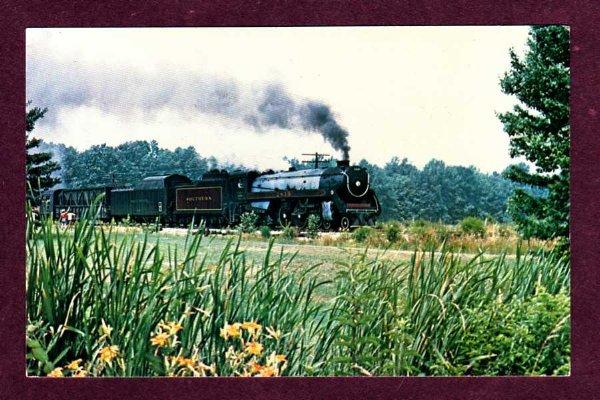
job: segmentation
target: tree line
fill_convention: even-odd
[[[544,192],[536,188],[517,184],[505,178],[499,173],[486,174],[479,171],[473,166],[449,166],[440,160],[432,159],[420,170],[406,159],[393,158],[383,168],[363,160],[358,164],[369,170],[372,187],[376,190],[382,209],[382,214],[380,218],[404,221],[418,219],[448,223],[455,223],[466,217],[476,217],[507,223],[511,218],[507,211],[508,200],[517,187],[536,196],[544,196]]]
[[[78,151],[74,148],[63,144],[44,143],[40,146],[43,151],[51,152],[59,162],[61,167],[60,175],[61,185],[65,187],[76,188],[114,184],[118,186],[134,185],[146,177],[176,173],[185,175],[194,180],[198,180],[203,173],[217,165],[217,161],[214,157],[208,158],[201,157],[192,146],[170,150],[159,147],[157,141],[149,141],[141,140],[126,142],[117,146],[109,146],[105,144],[95,145],[83,151]]]
[[[369,171],[372,185],[380,200],[383,219],[405,220],[422,219],[454,223],[470,215],[504,222],[510,219],[507,213],[507,201],[517,186],[497,173],[483,174],[474,167],[448,166],[441,160],[432,160],[421,170],[405,159],[392,158],[383,168],[362,159],[359,164]],[[161,148],[156,141],[131,141],[116,146],[96,145],[82,151],[61,144],[41,143],[40,150],[54,154],[61,167],[59,176],[63,186],[72,188],[114,184],[118,186],[133,185],[148,176],[178,173],[197,181],[208,170],[216,167],[230,170],[239,167],[218,162],[214,157],[208,158],[202,157],[192,146],[173,150]],[[290,159],[290,165],[301,168],[295,159]]]

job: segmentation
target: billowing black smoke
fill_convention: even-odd
[[[338,124],[329,106],[321,102],[309,100],[303,100],[297,103],[285,91],[280,85],[268,85],[265,90],[263,100],[257,108],[258,116],[247,116],[246,120],[258,128],[273,126],[287,129],[300,128],[306,131],[318,132],[334,149],[343,152],[343,159],[349,159],[348,132]]]
[[[318,131],[332,146],[335,150],[342,151],[344,160],[349,159],[348,132],[337,123],[329,107],[323,103],[309,102],[302,109],[301,114],[303,118],[304,127]]]
[[[347,159],[350,148],[348,144],[348,132],[338,124],[330,107],[323,102],[291,96],[281,84],[266,84],[249,87],[232,80],[200,73],[163,70],[155,73],[115,69],[93,69],[77,63],[68,63],[38,58],[34,55],[27,55],[27,97],[35,106],[48,107],[50,111],[40,123],[45,124],[56,124],[56,115],[73,107],[86,106],[95,107],[106,112],[127,117],[140,109],[150,118],[164,107],[189,116],[199,112],[206,115],[213,115],[250,126],[261,132],[274,128],[287,129],[297,132],[317,132]]]

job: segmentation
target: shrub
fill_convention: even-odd
[[[371,233],[371,228],[362,226],[356,229],[352,234],[353,238],[358,242],[363,242],[368,238]]]
[[[465,217],[460,223],[460,228],[463,233],[468,235],[472,235],[482,237],[485,235],[485,225],[484,221],[476,217]]]
[[[549,294],[544,287],[538,287],[535,294],[529,298],[506,302],[499,300],[482,309],[468,310],[464,315],[470,322],[464,335],[458,346],[454,364],[468,366],[461,372],[476,375],[552,375],[560,372],[569,361],[570,350],[569,345],[569,298],[565,293]]]
[[[296,238],[298,235],[298,231],[296,227],[290,225],[286,226],[285,226],[282,232],[282,238],[290,240]]]
[[[272,227],[273,225],[273,220],[270,215],[266,215],[264,218],[264,224],[262,225],[265,225],[269,227]]]
[[[411,227],[416,228],[423,228],[431,224],[431,222],[421,219],[417,219],[411,222]]]
[[[389,223],[391,224],[387,225],[385,230],[387,239],[390,243],[394,243],[399,239],[400,233],[400,226],[396,223]]]
[[[265,239],[270,237],[271,235],[270,227],[266,225],[262,225],[264,226],[261,226],[259,230],[260,230],[261,237],[265,238]]]
[[[240,219],[240,228],[243,232],[247,233],[254,232],[256,229],[256,224],[258,219],[258,215],[252,211],[250,212],[245,212],[241,214]]]
[[[438,223],[434,225],[436,239],[440,242],[447,240],[452,236],[453,232],[452,228],[447,225]]]
[[[431,247],[438,247],[442,242],[450,237],[451,231],[444,224],[425,221],[423,220],[414,220],[410,226],[410,231],[418,244],[428,248]]]
[[[514,231],[507,225],[503,224],[498,226],[498,235],[503,238],[507,238],[514,234]]]
[[[319,216],[315,214],[311,214],[308,218],[307,225],[307,236],[310,238],[316,238],[318,235],[318,231],[321,221]]]

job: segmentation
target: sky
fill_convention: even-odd
[[[517,100],[500,92],[499,79],[509,68],[509,48],[523,55],[529,28],[522,26],[462,27],[318,27],[274,28],[38,28],[26,30],[26,95],[32,106],[48,107],[47,115],[36,126],[34,134],[48,142],[61,143],[83,150],[97,144],[117,145],[130,140],[156,140],[161,148],[193,147],[203,156],[258,168],[287,168],[283,157],[303,158],[301,153],[324,152],[341,159],[346,148],[353,163],[363,159],[382,166],[393,157],[406,158],[420,168],[434,157],[452,165],[473,165],[483,172],[501,171],[515,161],[509,157],[509,139],[495,113],[509,110]]]

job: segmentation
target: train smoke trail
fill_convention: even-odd
[[[97,69],[75,63],[70,64],[39,58],[34,55],[28,55],[26,70],[27,84],[27,97],[35,106],[46,107],[50,110],[40,124],[55,124],[60,110],[83,106],[95,107],[105,112],[127,117],[137,110],[142,110],[149,118],[164,107],[191,116],[198,112],[240,122],[259,131],[266,131],[273,128],[287,129],[299,133],[318,133],[347,159],[349,155],[348,132],[338,123],[332,110],[327,104],[316,100],[300,98],[287,92],[282,85],[270,83],[249,87],[233,80],[201,73],[177,71],[145,72],[134,72],[123,69]]]
[[[306,131],[314,131],[320,133],[325,140],[332,145],[335,150],[341,151],[345,160],[349,158],[348,132],[338,124],[333,113],[328,105],[321,102],[309,100],[294,101],[290,95],[280,85],[269,85],[266,88],[263,100],[258,108],[261,118],[250,118],[254,125],[257,123],[267,126],[275,125],[281,128],[285,128],[289,129],[299,127]]]

